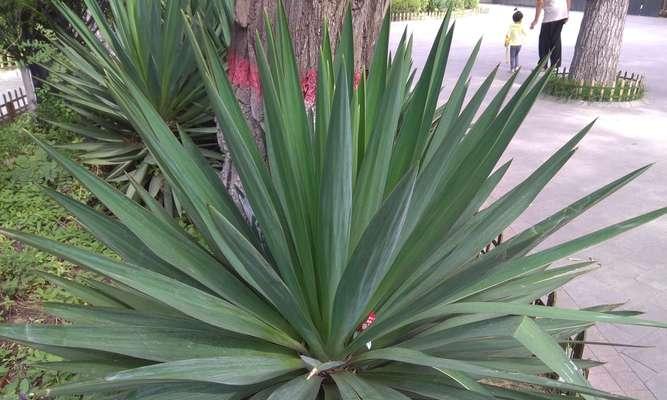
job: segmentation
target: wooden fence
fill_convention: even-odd
[[[644,96],[645,89],[645,79],[643,75],[632,73],[619,71],[616,79],[613,84],[607,84],[593,81],[589,82],[582,80],[578,80],[573,78],[566,68],[556,71],[553,77],[547,85],[544,91],[548,94],[558,97],[570,99],[578,99],[587,101],[608,102],[620,102],[637,100]]]
[[[421,11],[403,12],[391,12],[391,20],[394,21],[422,20],[427,19],[442,19],[447,13],[446,9],[441,11],[419,12]],[[478,6],[473,8],[457,9],[453,11],[453,16],[459,16],[469,14],[479,14],[488,12],[488,8]]]
[[[30,105],[27,95],[19,88],[2,95],[2,98],[0,104],[0,123],[3,123],[11,121],[19,115],[29,109]]]
[[[392,12],[391,16],[391,20],[394,21],[417,20],[425,19],[430,18],[442,18],[446,15],[446,11],[434,11],[432,12]]]

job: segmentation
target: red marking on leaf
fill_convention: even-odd
[[[368,316],[365,322],[362,323],[357,329],[357,331],[362,332],[369,328],[375,321],[376,319],[376,315],[374,311],[371,311]]]

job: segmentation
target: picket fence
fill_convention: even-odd
[[[608,84],[600,82],[579,80],[572,77],[571,72],[564,68],[554,71],[554,76],[545,89],[546,93],[558,97],[570,99],[578,99],[587,101],[610,102],[620,102],[633,101],[643,97],[645,90],[645,79],[643,75],[627,72],[629,71],[619,71],[616,79],[613,84]]]
[[[27,95],[23,93],[23,89],[19,88],[2,95],[2,99],[0,103],[0,123],[10,122],[22,113],[28,110],[30,105]]]

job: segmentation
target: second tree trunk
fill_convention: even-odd
[[[590,82],[612,84],[616,79],[626,17],[630,0],[588,0],[585,9],[579,33],[571,66],[571,74],[575,79]]]

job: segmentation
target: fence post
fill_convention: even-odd
[[[19,108],[27,106],[28,102],[27,104],[25,93],[24,93],[22,88],[19,88],[19,92],[17,104]]]
[[[1,106],[0,109],[0,121],[2,121],[5,119],[5,115],[3,112]],[[0,103],[4,106],[7,102],[6,95],[4,94],[2,94],[2,103]],[[5,109],[8,110],[8,109],[5,105]]]
[[[625,101],[625,94],[626,90],[625,89],[627,80],[625,78],[621,80],[621,87],[619,95],[619,98],[622,100],[620,101]]]
[[[8,93],[9,97],[9,101],[8,102],[4,94],[3,97],[4,102],[5,100],[8,115],[8,119],[9,121],[13,120],[16,116],[16,111],[12,97],[11,91],[9,92]]]

